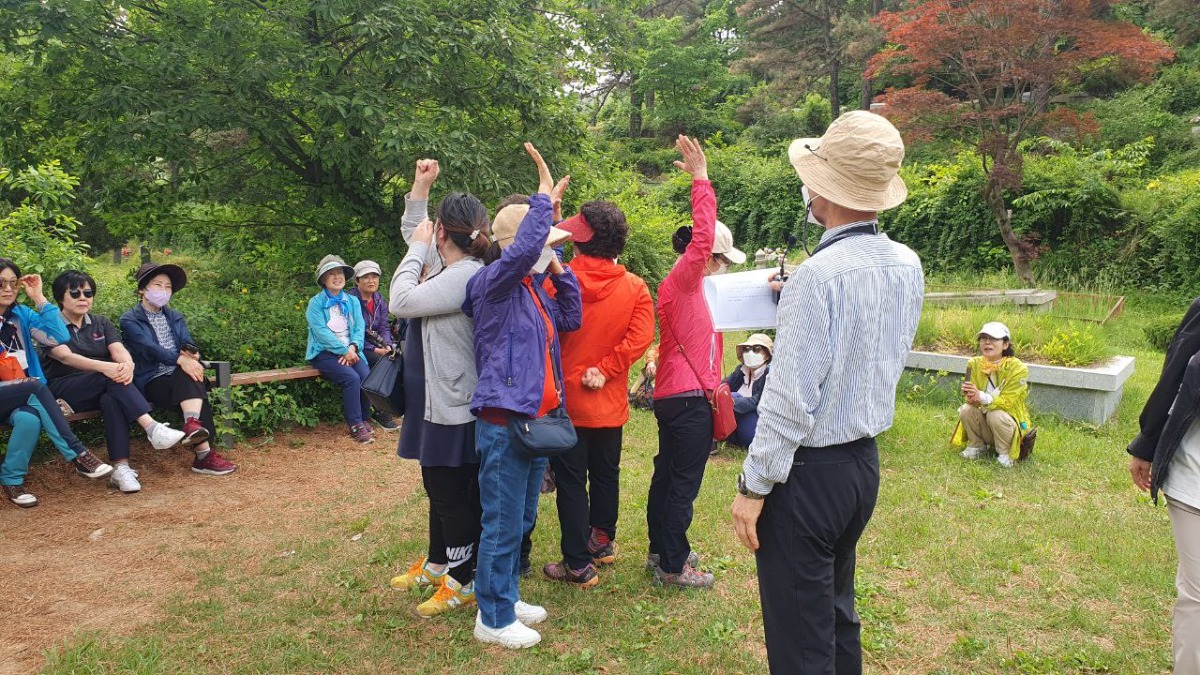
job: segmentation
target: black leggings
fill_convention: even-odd
[[[422,478],[429,500],[429,538],[428,559],[430,563],[449,565],[448,574],[461,584],[468,584],[474,579],[481,527],[481,512],[478,480],[479,464],[469,464],[458,467],[422,467]]]
[[[195,381],[178,366],[172,374],[159,376],[149,381],[144,388],[145,398],[154,406],[160,409],[177,410],[182,401],[193,399],[202,399],[202,405],[199,415],[200,422],[209,432],[211,438],[215,438],[216,432],[212,408],[209,402],[206,383]]]

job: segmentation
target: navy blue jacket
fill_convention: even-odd
[[[177,346],[176,351],[170,351],[159,345],[154,330],[149,321],[145,308],[139,303],[135,307],[123,314],[120,320],[120,327],[124,344],[134,360],[135,370],[134,382],[138,389],[144,392],[145,385],[152,379],[161,364],[176,367],[180,348],[186,343],[194,343],[183,315],[169,306],[162,309],[168,321]]]

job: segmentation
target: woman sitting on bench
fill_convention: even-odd
[[[0,465],[0,490],[9,501],[20,507],[32,507],[38,504],[37,498],[25,489],[24,479],[41,431],[45,430],[60,454],[75,465],[77,472],[88,478],[101,478],[112,472],[112,467],[102,462],[86,449],[73,434],[54,398],[45,385],[38,355],[33,348],[35,339],[48,343],[67,339],[67,332],[56,307],[47,301],[42,291],[42,279],[37,275],[22,276],[14,261],[0,258],[0,380],[0,420],[12,426],[7,451]],[[17,302],[18,291],[21,287],[38,309],[35,311]]]
[[[150,415],[151,405],[133,384],[134,368],[133,360],[121,341],[121,336],[114,324],[105,317],[91,313],[97,288],[94,279],[85,272],[72,270],[60,274],[52,283],[53,297],[60,309],[70,337],[67,343],[41,349],[45,355],[45,372],[52,393],[76,411],[100,410],[103,416],[109,461],[115,466],[109,482],[123,493],[134,493],[141,489],[137,473],[129,465],[130,443],[130,425],[136,421],[145,432],[155,450],[163,450],[178,444],[185,436],[184,432],[158,422]]]
[[[209,402],[199,350],[194,344],[183,314],[167,306],[173,293],[182,289],[188,281],[184,270],[176,265],[145,263],[138,268],[136,276],[140,302],[121,317],[120,327],[134,364],[134,383],[152,405],[162,409],[179,408],[184,416],[182,443],[196,452],[191,471],[209,475],[227,475],[238,467],[210,447],[209,440],[215,433],[212,409]]]

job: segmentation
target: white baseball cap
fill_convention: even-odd
[[[731,263],[735,265],[744,263],[746,259],[746,254],[733,246],[733,236],[731,231],[722,221],[716,220],[715,237],[712,252],[713,255],[720,254],[728,258]]]
[[[995,339],[1009,339],[1011,342],[1010,332],[1005,324],[998,322],[988,322],[983,325],[976,337],[987,335]]]

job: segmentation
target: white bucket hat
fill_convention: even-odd
[[[898,174],[905,152],[903,140],[894,126],[886,119],[876,114],[859,110],[845,113],[837,118],[820,138],[797,139],[789,146],[789,159],[803,183],[813,192],[840,206],[860,211],[881,211],[900,205],[907,198],[907,188]]]
[[[741,264],[745,262],[747,256],[744,252],[734,247],[733,242],[733,236],[731,230],[721,221],[717,220],[715,224],[715,237],[712,254],[720,254],[728,258],[731,263],[735,265]]]

